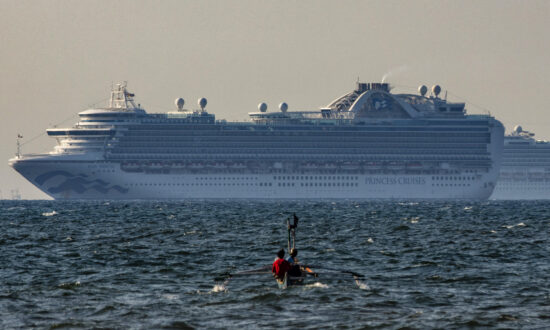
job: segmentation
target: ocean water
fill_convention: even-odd
[[[1,201],[0,209],[0,328],[148,328],[348,328],[513,328],[550,328],[550,202],[357,202],[353,201],[279,202],[101,202]],[[317,266],[319,277],[309,279],[305,285],[280,290],[270,274],[228,277],[224,273],[258,268],[272,263],[279,248],[286,246],[286,220],[294,211],[300,218],[297,234],[298,257],[302,262]],[[336,270],[347,270],[365,275],[360,280]]]

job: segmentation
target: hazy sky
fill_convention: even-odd
[[[16,135],[21,132],[25,141],[43,135],[23,146],[23,153],[51,151],[56,142],[43,133],[52,125],[70,126],[76,122],[78,112],[107,99],[112,82],[128,81],[129,90],[136,93],[136,100],[151,113],[173,110],[175,97],[184,97],[187,107],[195,107],[198,97],[208,98],[207,109],[221,119],[246,120],[248,112],[256,111],[258,102],[267,102],[271,111],[282,101],[286,101],[291,109],[314,109],[353,89],[358,76],[362,81],[380,81],[386,73],[397,91],[411,92],[420,84],[440,84],[450,100],[466,102],[469,113],[490,113],[503,122],[508,131],[518,124],[535,133],[539,138],[550,139],[550,110],[548,97],[550,85],[550,1],[257,1],[75,1],[0,0],[0,109],[2,117],[0,131],[0,158],[1,198],[11,198],[11,189],[18,188],[24,198],[48,198],[6,164],[16,151]]]

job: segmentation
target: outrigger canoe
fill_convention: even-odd
[[[280,289],[285,289],[290,286],[294,286],[303,285],[305,280],[306,276],[289,276],[287,272],[283,280],[279,279],[275,279]]]
[[[303,285],[307,277],[317,277],[325,272],[342,275],[352,275],[356,281],[360,278],[364,278],[364,276],[349,270],[335,269],[322,266],[305,265],[305,264],[298,263],[301,272],[290,273],[294,275],[286,273],[284,279],[276,279],[277,284],[280,289],[286,289],[287,287]],[[232,277],[240,276],[246,276],[255,275],[272,274],[271,269],[272,265],[266,265],[260,268],[236,272],[237,273],[225,273],[222,277],[218,277],[217,280],[223,281],[226,285]],[[288,247],[289,251],[295,248],[295,244],[296,240],[295,233],[298,223],[298,217],[294,214],[293,216],[294,220],[294,224],[290,224],[290,218],[287,219],[288,239]],[[312,268],[326,270],[320,273],[312,271]],[[292,276],[298,274],[302,274],[298,276]]]

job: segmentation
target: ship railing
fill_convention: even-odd
[[[479,118],[492,118],[492,116],[488,114],[467,114],[468,117]]]
[[[51,154],[49,153],[24,153],[26,154],[22,154],[22,156],[27,156],[31,157],[40,156],[48,156]]]
[[[55,155],[58,153],[24,153],[26,154],[21,154],[19,158],[31,158],[44,157],[48,157],[52,155],[52,154]]]

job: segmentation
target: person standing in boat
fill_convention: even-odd
[[[285,276],[285,274],[289,271],[291,267],[290,263],[286,260],[284,259],[285,253],[284,249],[280,249],[277,254],[277,258],[274,262],[272,268],[272,272],[275,278],[279,280],[283,280]]]

